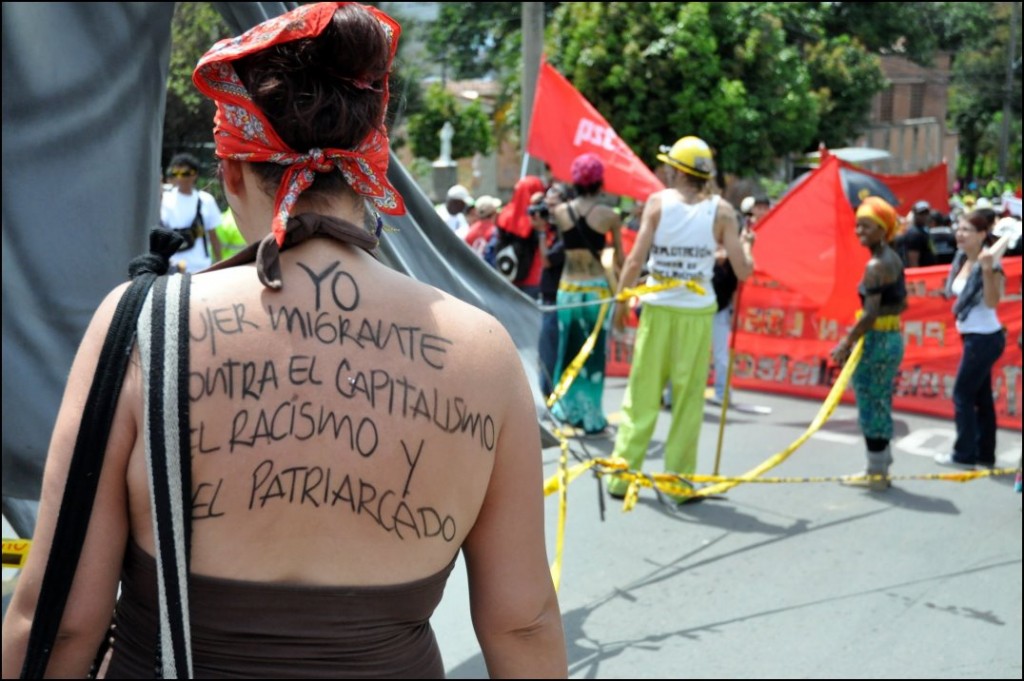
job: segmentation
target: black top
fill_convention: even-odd
[[[738,279],[729,260],[725,259],[720,265],[717,261],[713,268],[712,283],[714,289],[719,310],[723,310],[730,304],[732,297],[738,286]]]
[[[930,266],[937,263],[936,252],[930,236],[924,228],[913,224],[900,238],[898,251],[905,265],[909,265],[908,251],[915,251],[919,252],[918,266]]]
[[[544,236],[547,253],[547,259],[550,264],[542,268],[540,286],[540,291],[542,304],[553,305],[557,302],[557,292],[565,260],[564,245],[553,226],[549,224]]]
[[[858,292],[862,303],[867,295],[877,294],[881,294],[881,298],[880,305],[884,307],[897,305],[903,302],[907,296],[904,273],[901,271],[897,280],[888,284],[867,289],[862,281],[858,288]]]
[[[563,231],[562,238],[566,249],[580,249],[585,248],[591,251],[600,262],[600,254],[605,242],[605,235],[591,228],[586,220],[586,215],[578,216],[570,204],[568,208],[571,217],[574,221],[573,228]]]

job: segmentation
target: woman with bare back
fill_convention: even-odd
[[[505,329],[490,315],[389,268],[375,257],[381,222],[375,211],[401,214],[404,202],[387,180],[388,142],[384,127],[389,75],[400,28],[387,14],[357,3],[308,3],[211,48],[195,69],[194,82],[217,106],[214,135],[225,196],[250,248],[200,274],[172,276],[188,294],[181,307],[188,316],[187,414],[191,457],[191,551],[185,600],[191,643],[190,669],[196,676],[413,678],[442,677],[445,669],[429,621],[461,549],[468,571],[472,619],[489,672],[494,677],[566,677],[564,634],[545,547],[540,446],[533,399],[516,349]],[[147,464],[146,398],[161,391],[174,395],[170,371],[163,385],[151,385],[136,356],[124,381],[82,555],[47,672],[49,676],[84,676],[115,612],[110,677],[151,677],[159,651],[156,544]],[[18,675],[22,661],[84,401],[120,289],[102,303],[77,354],[51,443],[34,546],[3,624],[3,676]]]

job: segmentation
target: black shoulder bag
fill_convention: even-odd
[[[209,252],[208,245],[206,239],[206,232],[202,214],[202,200],[198,190],[196,190],[197,202],[197,209],[192,223],[188,227],[182,228],[176,228],[172,230],[182,237],[183,241],[179,247],[178,251],[185,251],[191,249],[200,237],[203,239],[204,249]]]

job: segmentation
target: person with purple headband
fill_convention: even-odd
[[[612,297],[614,284],[607,276],[602,257],[609,234],[614,250],[614,269],[620,269],[623,259],[620,217],[616,211],[600,202],[600,193],[604,177],[604,164],[596,155],[587,152],[577,157],[570,167],[576,198],[555,207],[554,218],[563,245],[564,263],[557,294],[558,343],[553,381],[557,391],[562,393],[552,405],[552,415],[564,424],[580,429],[587,435],[603,434],[609,425],[602,406],[606,363],[606,338],[610,303],[584,305]],[[564,376],[597,325],[600,325],[592,350],[575,376]],[[564,377],[573,381],[562,392],[557,389]]]
[[[468,575],[470,616],[491,677],[568,677],[560,610],[546,554],[541,451],[533,397],[517,349],[503,326],[491,315],[390,268],[376,258],[382,213],[401,214],[404,201],[387,179],[389,148],[385,124],[389,76],[401,28],[380,10],[355,3],[314,3],[265,22],[239,37],[219,42],[199,62],[193,82],[217,104],[214,135],[225,195],[249,247],[202,273],[169,277],[191,293],[180,305],[189,318],[187,394],[176,392],[191,434],[191,543],[182,618],[192,649],[180,673],[198,677],[442,678],[446,671],[430,621],[461,551]],[[114,639],[106,677],[147,678],[180,651],[157,645],[165,628],[157,585],[165,563],[156,557],[146,455],[152,440],[144,417],[146,397],[164,391],[177,372],[150,379],[135,357],[123,383],[85,544],[46,675],[84,678],[114,614]],[[101,304],[75,360],[50,447],[34,543],[3,625],[3,675],[16,676],[22,664],[81,413],[120,288]]]

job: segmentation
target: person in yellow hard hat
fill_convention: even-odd
[[[647,284],[672,286],[641,296],[642,308],[614,451],[614,455],[627,460],[630,470],[641,470],[660,410],[662,388],[670,380],[673,394],[672,420],[664,448],[665,471],[686,476],[695,472],[712,336],[712,319],[718,307],[712,281],[716,249],[721,245],[739,280],[745,280],[753,270],[752,231],[739,229],[736,209],[718,195],[713,195],[708,185],[715,171],[711,148],[699,138],[687,135],[670,147],[662,147],[658,159],[666,165],[667,188],[651,195],[645,205],[636,242],[625,262],[619,280],[618,293],[635,286],[646,257]],[[625,497],[629,482],[622,477],[610,477],[608,491],[615,498]],[[619,301],[616,308],[613,324],[621,332],[629,309],[626,301]],[[674,497],[679,503],[700,497],[681,495]]]

